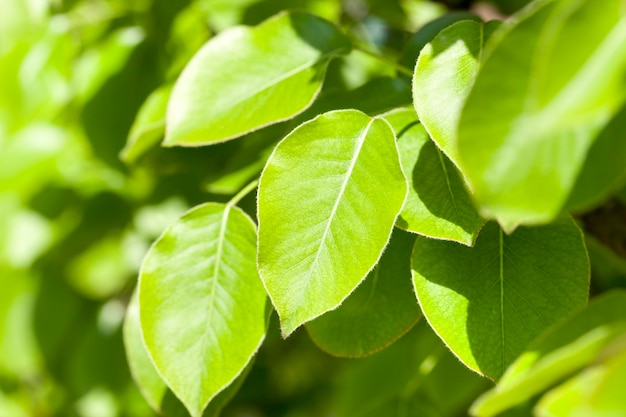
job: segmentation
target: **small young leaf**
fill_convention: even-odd
[[[396,224],[400,228],[429,237],[446,240],[453,240],[471,247],[484,221],[477,213],[458,170],[453,164],[430,139],[423,127],[418,121],[413,109],[400,109],[382,116],[390,123],[396,134],[403,168],[409,182],[409,194]]]
[[[210,400],[232,382],[242,371],[262,342],[266,329],[266,296],[256,270],[256,234],[253,222],[239,209],[230,205],[208,203],[194,208],[169,227],[151,248],[143,263],[139,283],[140,320],[146,346],[160,375],[194,417],[199,417]]]
[[[291,118],[307,108],[320,90],[328,62],[335,55],[347,52],[351,47],[349,40],[332,24],[313,15],[296,12],[279,14],[254,28],[236,27],[225,31],[210,40],[193,58],[183,72],[175,85],[167,110],[166,145],[199,146],[228,140],[273,123]]]
[[[412,257],[412,268],[416,293],[424,314],[430,324],[449,347],[468,367],[494,379],[499,378],[508,366],[538,334],[563,317],[586,303],[589,284],[589,264],[581,232],[569,217],[543,227],[521,228],[511,235],[507,235],[493,222],[484,226],[473,248],[464,247],[454,242],[447,242],[418,237]]]
[[[124,324],[124,342],[127,358],[131,373],[142,394],[150,406],[157,412],[166,417],[189,417],[188,413],[184,406],[169,389],[158,373],[151,360],[144,344],[139,317],[139,307],[137,293],[135,292],[128,306]],[[202,415],[206,417],[218,417],[223,408],[239,390],[251,368],[251,363],[231,384],[212,399]]]
[[[388,241],[407,192],[407,185],[401,168],[394,133],[385,121],[370,117],[356,110],[343,110],[324,114],[300,126],[278,144],[261,175],[258,198],[259,244],[258,263],[260,275],[280,317],[283,335],[287,336],[302,324],[340,305],[375,265]]]
[[[600,8],[594,0],[554,0],[535,3],[515,25],[499,33],[483,63],[463,110],[458,129],[458,149],[461,166],[484,216],[496,218],[508,232],[520,224],[541,224],[549,222],[559,214],[583,164],[587,151],[599,133],[618,110],[625,97],[624,78],[626,71],[626,9],[622,0],[606,0]]]
[[[415,69],[413,80],[413,100],[419,119],[431,137],[452,161],[458,166],[457,129],[463,104],[473,85],[478,70],[484,42],[501,23],[496,21],[485,23],[469,20],[455,23],[442,31],[428,44],[421,51]]]
[[[600,351],[619,336],[626,334],[626,291],[616,291],[591,300],[587,308],[563,321],[557,326],[549,330],[521,355],[508,369],[496,387],[479,398],[472,406],[472,414],[483,417],[489,417],[497,415],[503,411],[529,399],[573,372],[592,362]]]
[[[415,238],[409,233],[396,229],[393,234],[389,244],[379,262],[355,291],[335,310],[328,312],[307,324],[307,329],[314,342],[322,349],[336,356],[355,357],[366,356],[384,348],[394,342],[411,328],[421,316],[411,285],[410,257]]]
[[[169,99],[171,91],[171,86],[164,86],[154,91],[146,100],[140,109],[130,131],[126,145],[120,154],[120,158],[127,163],[133,163],[143,154],[162,139],[165,131],[165,116],[167,103]]]

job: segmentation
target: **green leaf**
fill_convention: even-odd
[[[608,198],[612,192],[616,192],[626,181],[626,131],[626,107],[625,105],[600,134],[591,147],[565,207],[572,211],[583,212],[593,208]]]
[[[124,342],[128,363],[133,377],[145,399],[154,410],[167,417],[185,417],[189,415],[183,404],[177,399],[159,375],[145,347],[140,323],[138,298],[135,292],[128,306],[124,324]],[[239,390],[251,368],[251,363],[231,384],[212,399],[202,415],[206,417],[217,417],[223,408]]]
[[[581,232],[569,217],[543,227],[521,228],[511,235],[507,235],[493,222],[484,226],[474,246],[469,248],[454,243],[423,238],[417,238],[412,258],[412,265],[415,289],[424,315],[437,333],[457,356],[471,369],[495,379],[499,378],[508,366],[526,347],[531,341],[550,325],[586,303],[589,285],[589,264]]]
[[[273,123],[288,119],[305,110],[312,102],[320,90],[328,62],[334,56],[349,51],[351,47],[349,40],[332,24],[314,15],[299,13],[282,13],[254,28],[236,27],[223,32],[209,41],[193,58],[183,72],[174,87],[167,111],[166,145],[199,146],[228,140]]]
[[[261,175],[258,198],[259,242],[258,264],[261,277],[280,318],[283,335],[287,336],[302,324],[338,306],[355,289],[377,262],[390,237],[393,226],[406,196],[407,184],[401,169],[394,133],[386,122],[377,118],[371,118],[355,109],[326,113],[300,126],[278,144]]]
[[[549,222],[558,215],[574,183],[593,141],[619,108],[626,94],[624,76],[626,72],[626,11],[622,0],[607,0],[601,8],[593,0],[556,0],[537,3],[519,18],[518,23],[494,37],[491,48],[482,65],[461,116],[458,133],[458,149],[462,168],[484,216],[496,218],[508,232],[520,224],[540,224]]]
[[[565,417],[574,416],[597,417],[626,417],[626,404],[624,400],[624,388],[626,384],[626,350],[619,355],[606,362],[589,369],[576,376],[544,395],[535,408],[535,416],[540,417]]]
[[[127,163],[133,163],[142,155],[163,138],[165,130],[165,118],[167,103],[169,99],[172,87],[170,86],[164,86],[154,91],[146,100],[140,109],[130,131],[126,145],[120,154],[120,158]]]
[[[563,321],[557,326],[549,330],[521,355],[508,369],[496,387],[479,398],[472,407],[473,414],[483,417],[495,416],[501,412],[531,398],[556,382],[593,361],[603,349],[618,336],[626,334],[626,291],[616,291],[591,300],[587,308]]]
[[[330,311],[307,324],[307,329],[312,339],[321,349],[336,356],[355,357],[366,356],[382,349],[394,342],[409,330],[421,316],[411,285],[410,255],[415,238],[411,234],[395,229],[389,244],[379,262],[354,292],[336,310]]]
[[[414,68],[417,60],[422,49],[437,36],[438,33],[457,22],[465,20],[475,20],[480,22],[480,18],[471,13],[463,11],[457,11],[448,13],[426,24],[410,37],[400,57],[399,64],[407,68]]]
[[[463,104],[469,94],[478,70],[484,42],[501,23],[494,21],[485,24],[470,20],[466,20],[455,23],[442,31],[422,49],[415,67],[413,82],[413,100],[419,119],[431,137],[453,162],[458,166],[459,160],[457,145],[457,128]]]
[[[454,241],[471,246],[484,222],[475,209],[458,169],[453,164],[430,139],[424,128],[418,121],[413,109],[400,109],[382,116],[390,123],[396,134],[403,168],[409,182],[409,194],[396,224],[400,228],[429,237]]]
[[[369,357],[347,363],[338,380],[336,398],[337,403],[336,416],[364,417],[398,416],[409,417],[451,417],[461,415],[473,398],[490,384],[488,380],[471,371],[462,365],[438,338],[426,322],[420,320],[412,330],[388,348]]]
[[[240,209],[227,204],[208,203],[194,208],[169,227],[155,243],[146,256],[141,270],[139,288],[140,320],[146,346],[159,374],[194,417],[199,417],[208,403],[240,374],[262,342],[266,329],[266,296],[256,270],[256,236],[254,224]]]

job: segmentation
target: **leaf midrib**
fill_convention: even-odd
[[[357,140],[356,148],[347,170],[343,181],[333,206],[320,241],[320,243],[315,254],[315,257],[307,273],[306,282],[308,283],[311,278],[313,270],[317,265],[319,261],[319,257],[322,250],[322,246],[325,246],[325,242],[331,226],[336,215],[337,210],[342,200],[353,172],[355,166],[368,133],[372,125],[376,119],[372,118],[368,123]]]
[[[208,325],[206,329],[202,334],[201,342],[203,358],[205,363],[207,357],[205,353],[209,352],[208,345],[207,336],[215,307],[216,292],[219,278],[222,254],[223,254],[223,244],[225,237],[226,228],[227,228],[231,205],[227,204],[224,209],[222,216],[218,238],[218,244],[213,271],[213,281],[211,287],[211,293],[207,303],[207,309],[208,313],[205,322]],[[207,366],[201,366],[201,380],[203,381],[206,377]],[[203,384],[196,384],[198,391],[198,398],[202,397]]]

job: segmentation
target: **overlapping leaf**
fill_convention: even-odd
[[[209,41],[194,57],[182,73],[175,86],[167,110],[166,145],[199,146],[228,140],[264,126],[293,117],[309,106],[321,87],[326,67],[330,59],[335,55],[349,51],[351,47],[349,40],[332,24],[316,16],[299,12],[280,14],[254,28],[236,27],[223,32]]]
[[[617,291],[602,296],[590,302],[586,309],[572,316],[547,333],[522,354],[508,369],[496,387],[479,398],[472,407],[473,414],[483,417],[494,416],[509,408],[529,399],[575,371],[592,362],[604,348],[621,335],[623,337],[626,333],[626,291]]]
[[[260,180],[258,201],[259,234],[258,263],[260,275],[280,317],[283,334],[288,335],[300,325],[338,306],[356,287],[376,264],[387,242],[407,192],[406,180],[402,172],[394,135],[388,124],[383,120],[369,117],[355,109],[326,113],[298,127],[278,145],[268,161]]]
[[[423,127],[417,120],[414,109],[401,109],[389,113],[384,116],[396,133],[403,169],[409,182],[409,192],[402,211],[397,221],[397,226],[406,230],[437,239],[452,240],[471,246],[484,221],[476,211],[457,168],[430,139]]]
[[[131,128],[127,142],[120,154],[121,159],[128,163],[133,163],[143,154],[162,139],[165,131],[165,116],[167,103],[169,99],[171,91],[171,86],[164,86],[154,91],[146,100],[140,109],[136,118]]]
[[[500,32],[482,65],[462,113],[458,133],[458,148],[462,170],[469,182],[483,215],[497,219],[506,230],[512,230],[519,224],[540,224],[549,222],[559,214],[583,164],[587,151],[599,133],[619,108],[625,97],[626,51],[626,9],[622,0],[606,0],[600,8],[595,0],[554,0],[535,3],[508,31]]]
[[[210,203],[194,208],[169,227],[153,246],[144,261],[140,275],[139,294],[141,327],[147,349],[160,375],[194,417],[200,416],[209,401],[233,381],[242,371],[263,340],[266,329],[266,296],[256,270],[256,236],[254,224],[241,210],[230,205]]]
[[[589,264],[581,232],[571,219],[561,219],[548,226],[531,228],[521,228],[511,235],[507,235],[494,223],[489,223],[483,227],[473,248],[464,247],[454,242],[447,242],[418,237],[412,257],[412,266],[415,289],[424,315],[437,333],[457,356],[469,367],[496,380],[530,342],[549,326],[586,303],[589,283]]]
[[[307,329],[314,342],[324,350],[336,356],[357,357],[369,355],[389,345],[409,330],[417,321],[421,315],[411,287],[410,255],[415,238],[410,234],[400,230],[395,230],[389,244],[379,262],[355,291],[335,310],[328,312],[307,324]]]
[[[440,32],[435,38],[422,49],[415,67],[413,82],[413,91],[414,105],[421,122],[431,137],[450,159],[458,165],[457,128],[463,105],[474,83],[485,41],[500,24],[497,20],[486,23],[469,20],[465,20],[453,24]]]
[[[184,406],[167,386],[155,368],[144,344],[139,317],[139,310],[138,299],[135,292],[128,307],[124,324],[124,343],[129,367],[134,378],[144,397],[153,409],[166,417],[185,417],[189,415]],[[203,417],[217,417],[222,409],[238,391],[250,368],[250,364],[246,369],[237,379],[210,401],[208,406],[203,413]]]

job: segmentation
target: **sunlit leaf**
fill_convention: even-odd
[[[266,329],[266,296],[256,270],[256,236],[254,224],[240,209],[228,205],[209,203],[194,208],[169,227],[153,246],[144,261],[140,275],[139,294],[141,326],[147,348],[160,375],[194,417],[198,417],[209,402],[241,373],[263,340]]]
[[[254,28],[238,27],[227,30],[214,37],[198,52],[185,69],[174,87],[167,111],[165,145],[197,146],[228,140],[270,124],[291,118],[307,108],[320,90],[329,59],[350,49],[350,44],[347,38],[332,24],[313,15],[298,12],[294,13],[282,13]]]
[[[458,165],[459,161],[457,142],[457,128],[463,105],[473,85],[478,70],[484,43],[499,25],[497,21],[485,23],[470,20],[457,22],[443,30],[429,43],[422,49],[415,67],[413,82],[413,93],[414,105],[421,122],[432,138],[451,160]]]
[[[476,211],[457,168],[430,139],[424,128],[418,121],[413,109],[404,109],[388,113],[383,117],[389,122],[396,133],[403,169],[409,182],[409,194],[397,222],[397,227],[429,237],[447,240],[452,240],[471,246],[484,221]]]
[[[300,126],[280,142],[271,156],[261,177],[258,197],[259,243],[258,263],[260,275],[280,317],[283,334],[288,335],[302,324],[338,306],[358,285],[377,262],[387,242],[406,195],[407,187],[401,168],[394,135],[388,124],[381,119],[371,118],[355,109],[326,113]]]
[[[548,332],[524,352],[518,358],[508,369],[496,387],[479,398],[472,407],[473,414],[483,417],[494,416],[505,410],[534,396],[575,371],[592,362],[601,350],[617,337],[626,333],[626,292],[621,291],[606,294],[591,301],[586,309],[570,317]]]

